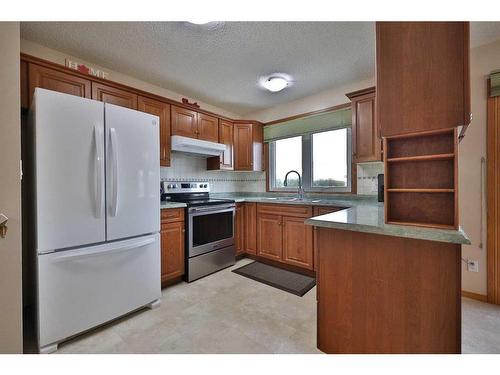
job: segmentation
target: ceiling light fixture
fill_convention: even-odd
[[[261,80],[261,85],[266,89],[269,91],[274,92],[278,92],[284,89],[289,85],[290,81],[286,78],[280,75],[273,75]]]
[[[212,21],[201,20],[201,19],[199,20],[194,20],[188,21],[188,23],[196,25],[205,25],[211,23]]]

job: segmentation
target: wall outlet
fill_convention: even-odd
[[[467,270],[470,272],[479,272],[478,267],[478,261],[476,260],[467,259]]]

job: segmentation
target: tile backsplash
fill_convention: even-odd
[[[383,162],[372,162],[368,163],[357,163],[357,194],[370,195],[377,195],[377,175],[383,173],[384,173],[384,166]]]
[[[160,172],[162,180],[184,181],[193,180],[210,182],[211,187],[211,191],[215,193],[224,192],[265,192],[266,180],[265,172],[210,171],[206,169],[206,158],[176,152],[172,152],[171,157],[171,167],[162,167]]]

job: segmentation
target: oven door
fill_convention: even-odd
[[[226,247],[234,244],[234,226],[235,204],[225,204],[216,206],[194,207],[188,209],[188,257],[192,257]]]

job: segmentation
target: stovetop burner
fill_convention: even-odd
[[[168,181],[161,181],[161,200],[164,201],[186,203],[188,207],[218,205],[226,203],[234,203],[234,200],[226,199],[218,199],[210,198],[209,192],[210,188],[209,184],[205,182],[189,182],[183,183]]]

